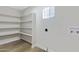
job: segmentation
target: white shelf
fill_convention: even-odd
[[[0,26],[0,29],[21,29],[18,27],[13,27],[1,28]]]
[[[8,32],[3,32],[1,33],[0,31],[0,36],[11,35],[12,34],[16,34],[20,32],[18,31],[6,31]]]
[[[26,15],[24,15],[20,18],[28,17],[34,15],[31,13]]]
[[[13,28],[9,27],[11,28],[0,28],[0,30],[4,29],[2,30],[11,29],[21,29],[19,28]]]
[[[30,27],[24,27],[22,28],[21,26],[21,29],[33,29]]]
[[[33,36],[31,34],[27,34],[27,33],[20,32],[20,33],[28,36]]]
[[[0,26],[1,30],[3,27],[3,29],[10,28],[21,28],[18,26]]]
[[[23,16],[22,15],[22,19],[21,22],[22,20],[21,24],[22,28],[21,26],[21,32],[22,30],[21,34],[28,36],[31,36],[32,38],[32,33],[31,35],[32,30],[32,26],[33,14],[31,13]],[[31,30],[30,31],[30,29],[31,29]]]
[[[10,21],[12,22],[8,21],[0,21],[0,23],[21,23],[19,22],[15,21],[17,22],[14,22]]]
[[[1,40],[0,41],[0,45],[1,45],[11,42],[21,39],[18,37],[11,37],[13,38],[9,38]]]
[[[28,23],[33,21],[31,20],[29,21],[23,21],[20,23]]]

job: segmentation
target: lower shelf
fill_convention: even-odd
[[[16,34],[20,32],[18,31],[14,31],[10,32],[3,32],[1,33],[0,31],[0,36],[11,35],[12,34]]]
[[[20,38],[18,37],[13,37],[15,38],[11,38],[0,40],[0,45],[2,45],[13,41],[20,40]]]
[[[31,34],[27,34],[27,33],[20,32],[20,34],[28,35],[29,36],[33,36]]]
[[[17,31],[13,31],[11,32],[3,32],[1,33],[0,31],[0,36],[12,35],[13,34],[19,34],[17,33],[29,36],[33,36],[30,34],[29,34]]]

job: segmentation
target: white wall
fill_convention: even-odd
[[[0,14],[3,14],[11,16],[20,17],[20,13],[16,10],[7,6],[0,6]]]
[[[46,25],[47,23],[48,32],[43,31],[45,30],[45,26],[43,22],[44,22],[44,20],[42,18],[42,13],[41,15],[42,11],[42,8],[45,8],[43,7],[36,7],[34,8],[29,8],[27,12],[24,13],[27,13],[32,12],[36,14],[36,30],[35,35],[36,33],[35,39],[32,41],[36,42],[32,45],[45,49],[48,49],[48,51],[79,51],[79,46],[78,48],[79,42],[79,36],[78,38],[79,34],[75,33],[77,32],[71,34],[70,31],[72,30],[69,28],[75,27],[79,28],[79,19],[78,21],[79,17],[78,14],[79,16],[79,7],[55,7],[55,17],[45,21],[45,22],[47,22]],[[72,31],[76,31],[77,30],[78,32],[79,29],[76,29]]]
[[[76,28],[75,29],[75,30],[72,30],[75,31],[76,30],[76,32],[78,30],[79,31],[79,29],[78,29],[79,27],[79,19],[78,21],[79,17],[78,14],[79,16],[79,7],[56,7],[56,15],[54,19],[54,21],[52,21],[50,25],[49,36],[48,35],[49,39],[49,46],[48,44],[49,49],[53,51],[53,50],[56,51],[79,51],[79,46],[78,48],[79,42],[79,34],[75,33],[77,32],[72,33],[70,33],[71,29],[69,29],[75,27],[77,27],[77,30]]]
[[[79,34],[75,33],[70,34],[72,33],[70,33],[71,29],[69,28],[75,27],[79,28],[79,19],[78,21],[79,17],[78,14],[79,16],[79,10],[78,12],[79,8],[79,7],[55,7],[55,17],[45,21],[46,22],[48,23],[45,24],[42,22],[44,22],[43,19],[41,19],[40,24],[40,26],[38,27],[40,27],[38,39],[37,38],[38,43],[37,46],[40,46],[42,48],[48,48],[48,51],[79,51],[79,46],[78,48],[79,42],[79,36],[78,38]],[[46,32],[44,31],[45,27],[46,24],[47,24],[48,32]],[[74,31],[78,30],[77,31],[79,30],[79,29],[75,29]]]

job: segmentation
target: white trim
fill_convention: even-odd
[[[37,47],[46,51],[49,49],[45,47],[40,44],[37,44],[32,47]]]

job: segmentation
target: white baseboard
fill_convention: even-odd
[[[46,51],[49,50],[47,48],[42,46],[43,45],[34,45],[31,47],[35,48],[33,47],[37,47]]]
[[[54,50],[49,48],[48,51],[49,52],[57,52]]]
[[[36,46],[32,44],[32,48],[36,47]]]

